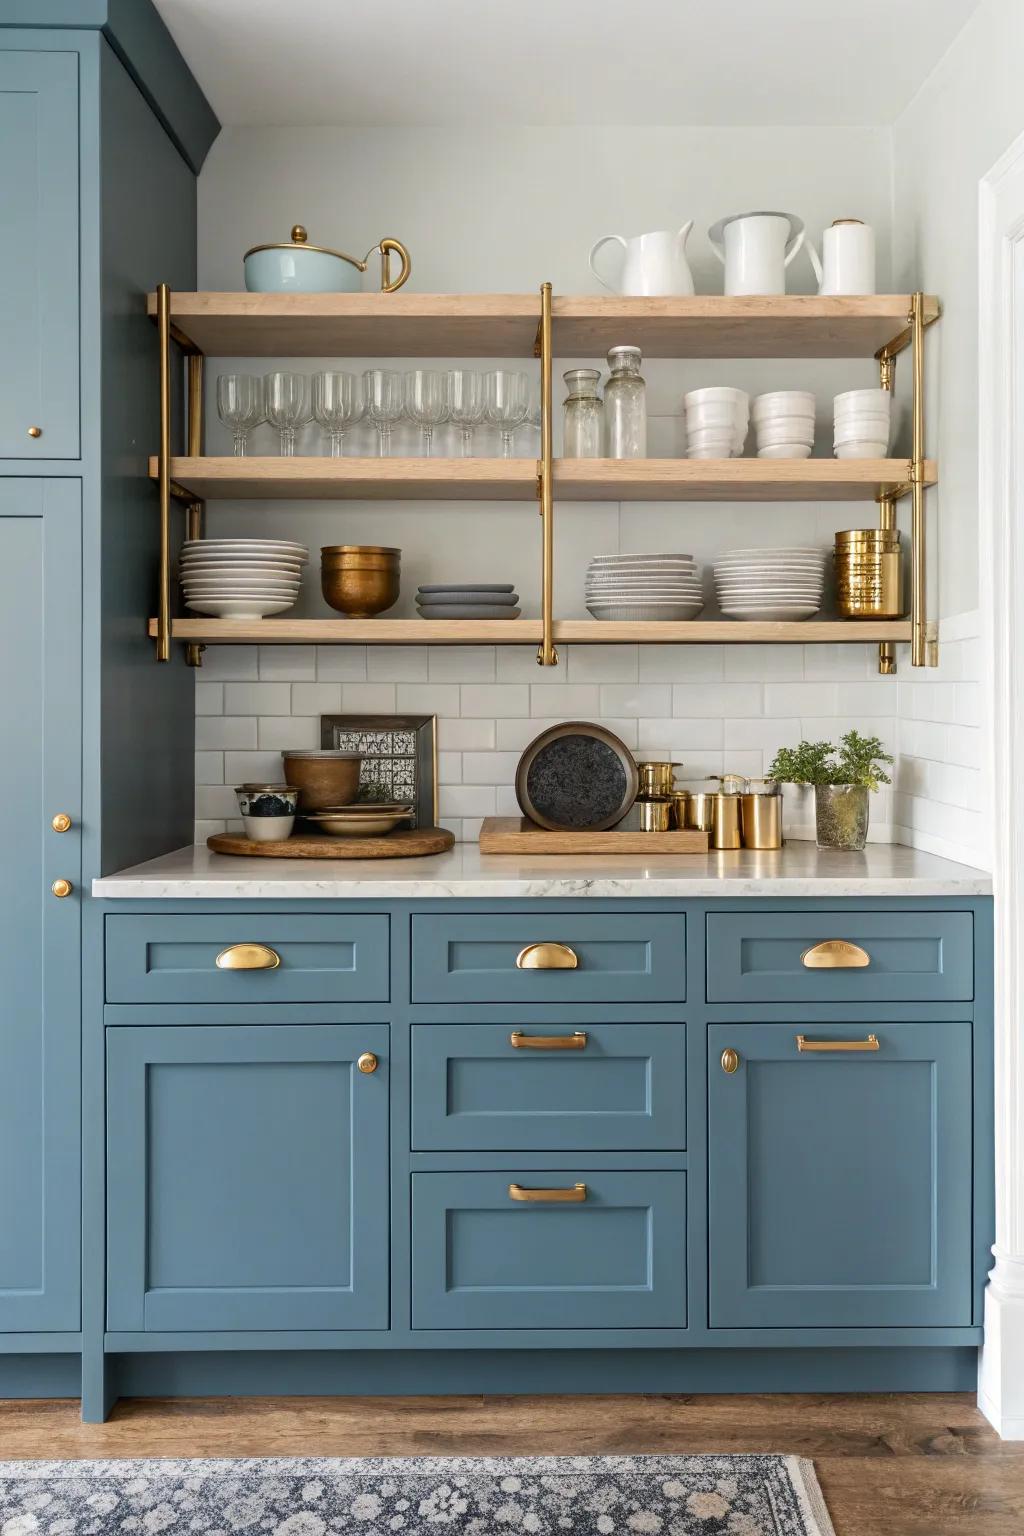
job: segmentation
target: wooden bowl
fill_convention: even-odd
[[[350,804],[358,792],[360,769],[362,758],[360,754],[325,750],[326,751],[288,752],[282,753],[285,779],[289,785],[299,790],[298,814]]]

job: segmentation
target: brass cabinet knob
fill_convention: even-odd
[[[40,438],[42,434],[42,428],[36,425],[33,425],[28,428],[28,434],[31,438],[36,439]]]
[[[51,888],[52,894],[57,898],[62,899],[71,895],[73,888],[71,882],[64,878],[58,878],[52,883]]]
[[[570,946],[555,942],[538,942],[526,946],[517,954],[516,967],[520,969],[574,969],[578,967],[578,958],[575,952]]]
[[[72,823],[71,817],[65,813],[61,812],[56,814],[52,819],[51,824],[52,830],[57,833],[64,833],[71,829]]]
[[[357,1059],[357,1066],[360,1072],[366,1074],[371,1074],[377,1070],[379,1064],[377,1056],[371,1052],[363,1052]]]
[[[254,943],[241,943],[230,946],[217,955],[215,964],[218,969],[229,970],[249,970],[276,969],[280,964],[280,956],[270,947]]]
[[[735,1049],[727,1047],[722,1051],[720,1060],[722,1069],[726,1074],[731,1075],[737,1071],[740,1063],[739,1053]]]

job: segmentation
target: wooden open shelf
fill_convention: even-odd
[[[379,499],[532,501],[536,497],[538,465],[533,459],[252,457],[232,458],[172,458],[171,479],[199,499]],[[718,460],[656,459],[632,460],[555,460],[554,493],[558,501],[865,501],[883,491],[908,485],[910,470],[907,460],[762,460],[753,458]],[[934,484],[938,475],[934,461],[925,462],[925,484]],[[157,479],[158,461],[150,459],[150,477]]]
[[[433,295],[404,292],[395,293],[326,294],[172,293],[171,323],[207,356],[422,357],[532,357],[537,337],[540,301],[536,295],[506,294]],[[646,357],[790,357],[823,358],[869,357],[906,329],[910,295],[741,297],[702,295],[683,299],[554,296],[552,306],[553,353],[561,357],[597,357],[625,339],[641,347]],[[925,323],[938,317],[938,301],[925,299]],[[156,316],[156,294],[149,294],[148,313]]]
[[[271,618],[256,621],[203,618],[173,618],[172,639],[202,643],[333,644],[537,644],[542,638],[541,620],[426,621],[421,619],[327,619]],[[555,620],[554,641],[573,644],[656,643],[750,644],[755,643],[845,643],[910,642],[910,620],[878,622],[825,619],[795,622],[718,620],[675,622],[599,622],[591,620]],[[149,620],[149,635],[156,637],[157,620]]]

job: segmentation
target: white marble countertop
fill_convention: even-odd
[[[596,857],[481,855],[476,844],[460,844],[446,854],[415,859],[314,861],[218,855],[199,844],[93,881],[92,894],[99,899],[328,899],[515,898],[852,897],[979,896],[991,894],[991,876],[981,870],[900,845],[872,844],[861,854],[819,851],[814,843],[795,841],[776,852],[745,851],[681,857],[674,855]]]

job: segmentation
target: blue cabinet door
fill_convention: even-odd
[[[4,361],[0,373],[0,458],[76,458],[79,453],[79,288],[78,55],[73,52],[0,51],[0,332]]]
[[[0,804],[5,808],[3,853],[0,864],[0,1331],[75,1330],[79,1327],[80,1179],[79,1080],[80,1040],[81,569],[79,481],[0,480],[0,715],[5,727],[0,758]],[[49,888],[58,877],[71,881],[72,895],[58,900]],[[61,812],[71,818],[71,829],[59,835],[51,827],[52,818]]]
[[[962,1022],[819,1025],[803,1020],[796,1024],[713,1025],[709,1030],[709,1320],[712,1327],[965,1325],[971,1323],[972,1115],[971,1024]],[[865,1038],[873,1033],[878,1051],[799,1051],[796,1037],[821,1044]],[[738,1052],[738,1067],[726,1056],[726,1049]]]
[[[196,1331],[386,1329],[389,1321],[388,1026],[287,1025],[114,1027],[107,1031],[108,1114],[108,1325],[111,1330]],[[356,1063],[364,1051],[377,1055],[377,1070],[362,1072]]]

